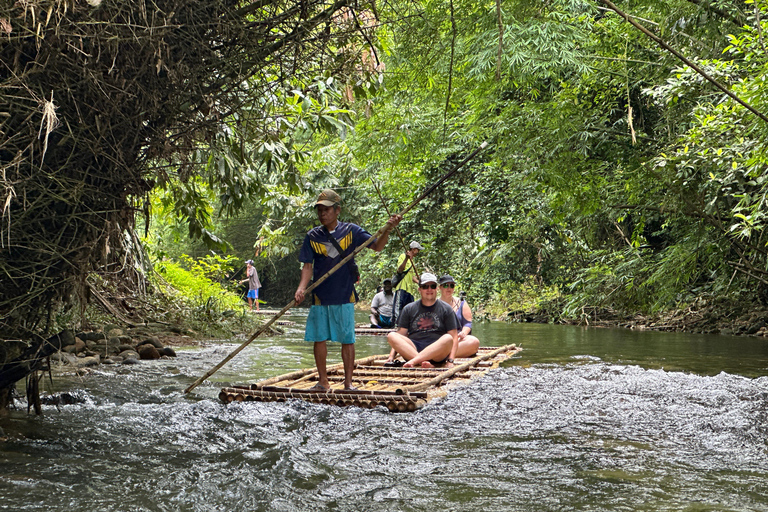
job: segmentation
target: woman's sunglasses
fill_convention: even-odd
[[[437,288],[437,284],[433,283],[430,284],[420,285],[420,288],[425,289],[435,289]]]
[[[455,283],[445,283],[441,286],[444,288],[453,288],[455,287]]]

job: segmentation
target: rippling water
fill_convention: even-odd
[[[300,341],[298,333],[253,344],[189,397],[182,390],[235,347],[230,342],[179,352],[179,358],[126,367],[104,367],[82,378],[62,376],[56,380],[56,388],[77,393],[84,403],[59,407],[46,406],[43,418],[16,411],[0,422],[8,439],[0,444],[0,510],[255,511],[334,510],[346,511],[659,510],[768,510],[768,445],[768,360],[762,340],[524,325],[484,324],[477,329],[489,344],[519,342],[526,348],[513,363],[411,415],[295,402],[221,404],[216,397],[221,384],[252,381],[312,364],[311,347]],[[386,352],[383,338],[360,338],[357,356]],[[730,372],[716,372],[712,360],[723,362]],[[338,359],[337,347],[332,347],[332,363]]]

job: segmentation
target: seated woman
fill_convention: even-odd
[[[454,298],[455,282],[451,275],[446,274],[439,278],[440,292],[440,299],[450,305],[457,316],[460,328],[458,332],[458,338],[459,342],[455,357],[470,357],[477,353],[479,346],[479,339],[471,334],[472,324],[472,313],[470,308],[464,299],[458,299]]]

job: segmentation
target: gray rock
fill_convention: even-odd
[[[76,366],[79,368],[98,366],[100,363],[100,357],[97,353],[96,355],[82,358],[78,359]]]
[[[88,341],[105,340],[108,338],[103,332],[88,332],[86,333],[82,333],[82,335],[77,335],[87,343]]]
[[[122,331],[122,330],[118,325],[114,324],[105,324],[103,327],[103,332],[108,334],[109,337],[113,334],[109,334],[111,331],[116,330]]]
[[[139,359],[131,357],[124,359],[122,362],[123,365],[131,365],[138,364],[140,363]]]
[[[164,348],[162,344],[156,336],[152,336],[148,338],[147,338],[138,344],[137,343],[137,348],[143,345],[148,344],[149,344],[158,349]]]
[[[76,366],[79,360],[75,355],[65,352],[58,352],[51,355],[51,361],[59,361],[66,364],[70,364]]]
[[[175,351],[170,347],[165,347],[163,348],[158,350],[161,356],[176,357],[177,357],[177,355]]]
[[[123,329],[119,328],[114,328],[107,330],[105,328],[105,332],[106,332],[108,337],[115,337],[120,336],[125,334]]]
[[[125,350],[121,352],[118,356],[124,360],[129,359],[134,359],[139,360],[140,358],[139,354],[134,350],[131,348],[132,349]]]

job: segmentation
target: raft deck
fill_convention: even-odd
[[[396,330],[393,328],[381,328],[359,327],[355,327],[355,335],[372,336],[387,336],[387,334]]]
[[[500,363],[523,350],[514,344],[502,347],[481,347],[475,357],[456,359],[454,368],[423,368],[385,367],[387,355],[377,355],[356,360],[352,381],[357,390],[343,390],[344,376],[343,363],[327,367],[331,389],[326,391],[310,389],[319,381],[316,368],[301,370],[264,380],[249,386],[224,387],[218,397],[227,404],[234,401],[282,402],[292,398],[317,403],[342,406],[354,406],[368,408],[383,406],[394,412],[411,412],[421,408],[432,399],[443,397],[454,387],[464,385],[498,367]]]

